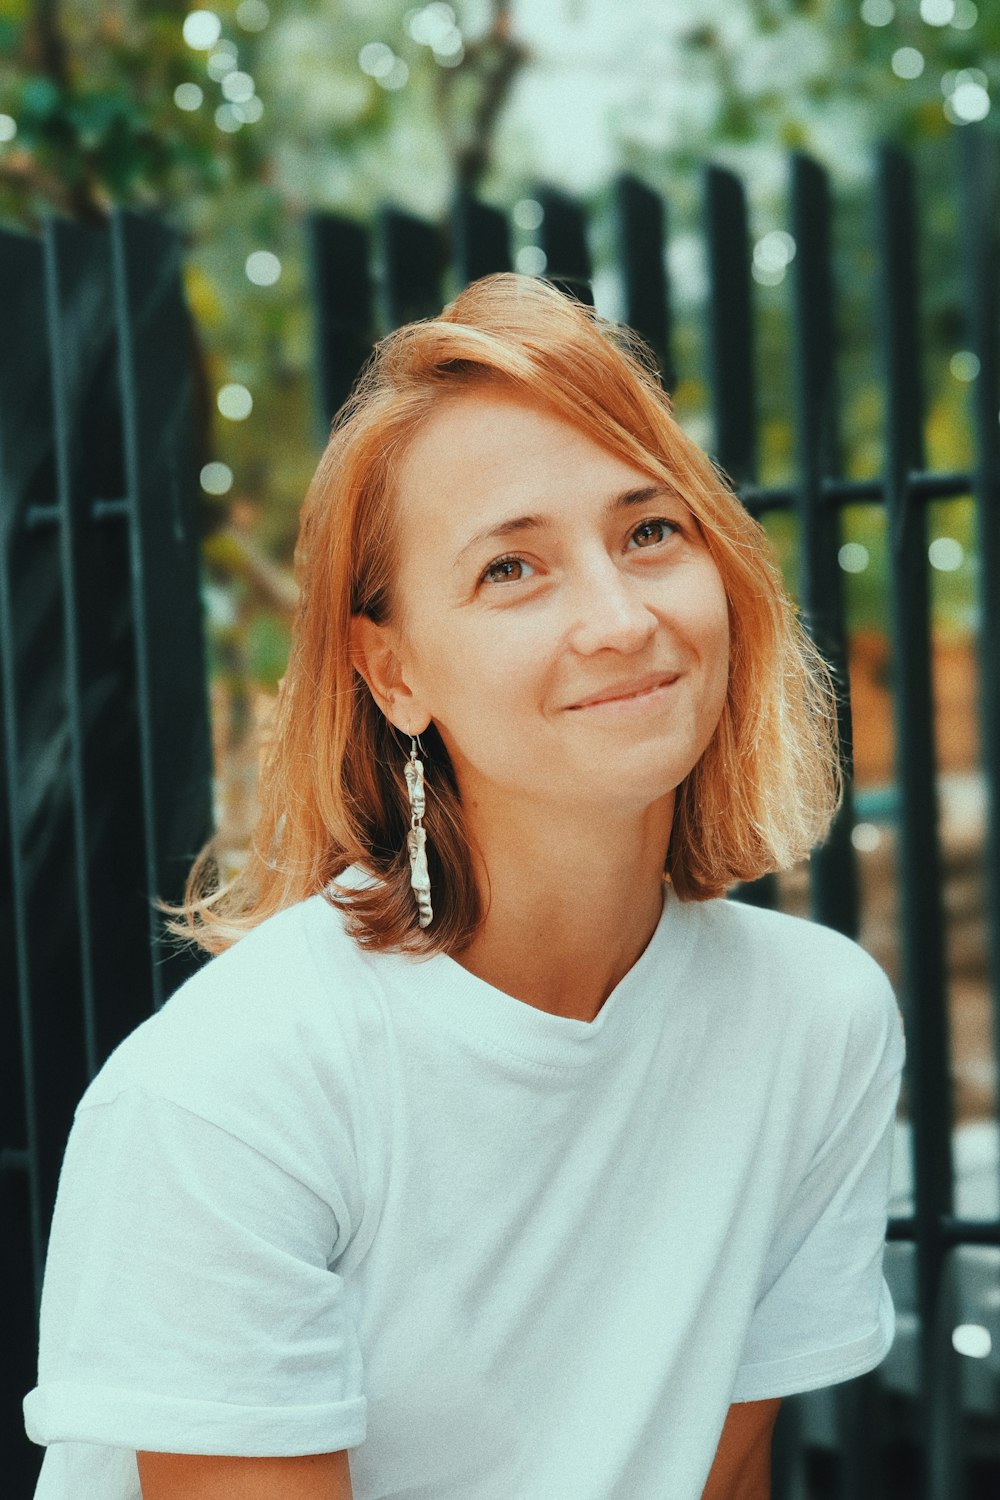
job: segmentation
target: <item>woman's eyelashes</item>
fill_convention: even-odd
[[[496,560],[487,567],[479,580],[480,584],[491,582],[514,581],[520,581],[520,575],[507,574],[500,577],[493,577],[495,570],[503,568],[522,568],[531,566],[525,559],[514,556],[505,556]]]
[[[638,539],[639,550],[645,550],[663,545],[673,534],[680,533],[682,528],[678,522],[661,517],[654,517],[639,523],[630,534],[630,540]],[[524,581],[523,569],[533,566],[518,554],[506,554],[491,562],[484,570],[478,581],[479,585],[494,582],[498,583]],[[515,575],[511,573],[499,574],[497,570],[516,567],[523,571]]]

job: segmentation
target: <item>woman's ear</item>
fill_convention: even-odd
[[[350,643],[352,664],[366,682],[374,700],[387,719],[405,734],[420,733],[430,720],[417,705],[414,693],[404,678],[402,661],[388,626],[379,624],[362,614],[351,617]]]

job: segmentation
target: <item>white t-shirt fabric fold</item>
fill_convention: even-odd
[[[356,1500],[700,1500],[729,1405],[833,1385],[877,1366],[892,1345],[895,1312],[882,1269],[894,1126],[905,1047],[901,1016],[885,974],[859,946],[820,925],[726,900],[682,904],[669,892],[652,940],[590,1023],[550,1014],[496,989],[444,954],[427,959],[361,950],[323,892],[278,913],[207,964],[114,1051],[79,1102],[62,1167],[43,1284],[38,1381],[23,1403],[28,1437],[47,1447],[35,1500],[140,1500],[136,1450],[262,1456],[348,1450]]]

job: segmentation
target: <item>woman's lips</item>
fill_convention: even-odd
[[[621,712],[636,712],[643,711],[660,703],[677,680],[677,676],[670,676],[647,688],[638,690],[623,696],[571,706],[572,711],[588,711],[609,710]]]

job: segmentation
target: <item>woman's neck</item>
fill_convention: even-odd
[[[663,869],[673,810],[673,794],[631,819],[566,819],[560,829],[541,817],[511,819],[493,836],[480,825],[469,830],[482,853],[476,864],[486,917],[471,944],[454,959],[493,986],[550,1013],[591,1021],[648,944],[662,913],[664,894]]]

